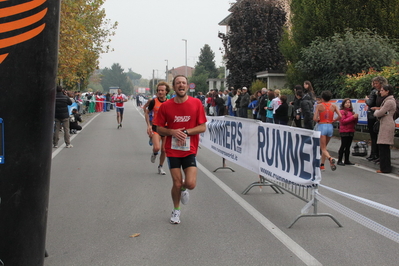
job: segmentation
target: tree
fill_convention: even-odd
[[[337,34],[328,38],[317,38],[309,47],[302,49],[301,60],[294,66],[301,70],[312,82],[317,93],[321,93],[322,90],[329,90],[337,96],[341,87],[337,86],[336,80],[339,80],[340,75],[344,75],[362,72],[372,68],[379,72],[383,67],[391,64],[393,60],[398,59],[398,54],[395,50],[395,46],[387,39],[369,31],[359,32],[355,32],[348,30],[343,34]]]
[[[203,66],[205,71],[209,73],[208,79],[209,78],[217,78],[219,73],[214,61],[215,55],[208,44],[205,44],[203,48],[201,48],[200,53],[199,60],[196,65],[195,68],[197,68],[201,66]]]
[[[399,17],[395,14],[399,13],[399,1],[370,0],[354,0],[350,1],[344,0],[317,1],[311,0],[291,0],[290,11],[291,9],[291,23],[292,27],[286,31],[282,42],[280,46],[288,65],[288,69],[287,73],[289,82],[292,85],[300,83],[309,78],[293,66],[301,59],[301,50],[307,47],[318,37],[326,38],[332,36],[337,33],[344,33],[347,28],[351,28],[355,31],[362,31],[369,29],[374,31],[381,36],[387,36],[391,39],[399,39],[399,29],[397,26],[399,23]]]
[[[101,53],[106,53],[111,49],[108,45],[110,36],[114,36],[117,22],[113,23],[105,19],[105,11],[101,7],[105,0],[62,0],[61,5],[60,40],[59,47],[58,79],[67,87],[72,88],[78,83],[82,83],[87,84],[89,75],[97,68],[98,63],[98,59]]]
[[[208,88],[207,79],[208,79],[210,75],[208,71],[207,72],[204,65],[200,65],[195,67],[195,70],[192,76],[191,78],[190,76],[189,82],[192,83],[196,84],[196,86],[195,90],[198,92],[202,92],[205,94],[207,93],[209,89]]]
[[[227,82],[232,87],[239,88],[244,86],[249,87],[255,78],[257,72],[267,70],[282,70],[284,62],[283,57],[279,49],[278,45],[283,34],[283,29],[286,19],[286,14],[277,0],[243,0],[234,4],[229,25],[231,30],[227,34],[219,33],[223,43],[227,61],[226,66],[229,71]]]
[[[119,87],[125,95],[126,94],[131,94],[133,89],[132,85],[129,81],[127,75],[119,64],[112,64],[111,69],[107,68],[103,69],[102,72],[103,77],[101,83],[105,91],[108,91],[109,87]]]

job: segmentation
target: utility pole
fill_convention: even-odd
[[[188,75],[187,64],[187,41],[186,39],[182,39],[185,43],[185,73],[186,79]]]

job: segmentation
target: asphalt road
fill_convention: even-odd
[[[258,180],[258,176],[233,163],[227,163],[235,172],[226,169],[212,172],[222,165],[222,159],[206,148],[200,149],[197,159],[199,168],[196,188],[191,192],[189,205],[182,206],[181,225],[171,225],[169,221],[172,205],[170,194],[171,178],[166,166],[167,176],[157,175],[157,165],[150,162],[151,148],[149,144],[142,112],[129,101],[126,106],[123,128],[117,130],[116,115],[114,111],[92,115],[83,123],[84,129],[72,139],[73,149],[54,148],[49,202],[46,249],[50,256],[45,259],[45,266],[127,265],[328,265],[398,265],[399,244],[361,225],[323,204],[319,204],[318,211],[330,213],[344,226],[340,228],[328,217],[301,218],[291,229],[286,228],[301,211],[306,203],[289,194],[276,194],[270,187],[255,187],[246,195],[240,194],[250,183]],[[322,174],[322,184],[399,209],[399,181],[396,175],[381,175],[364,165],[340,167],[334,173],[328,169]],[[333,199],[348,207],[399,233],[398,218],[342,197],[321,188],[320,193]],[[141,234],[137,237],[129,237],[134,234]]]

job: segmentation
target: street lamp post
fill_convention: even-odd
[[[168,61],[166,58],[165,62],[166,60],[166,78],[165,79],[168,84]]]
[[[187,71],[187,41],[186,39],[182,39],[185,43],[185,74],[186,78],[188,74]]]

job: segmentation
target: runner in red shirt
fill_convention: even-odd
[[[116,110],[117,114],[117,120],[118,126],[117,125],[118,130],[121,126],[122,128],[122,124],[124,109],[124,101],[125,103],[128,99],[126,95],[122,93],[122,89],[118,89],[118,93],[117,94],[113,96],[113,100],[115,103]]]
[[[206,118],[203,106],[200,100],[187,95],[188,88],[186,76],[178,75],[174,79],[172,83],[176,96],[172,99],[163,103],[159,109],[157,116],[154,122],[157,126],[157,132],[161,135],[166,136],[165,150],[173,182],[171,193],[174,206],[170,221],[173,225],[180,223],[180,199],[183,205],[188,202],[189,196],[188,190],[194,189],[196,185],[197,172],[196,161],[196,155],[198,150],[199,140],[199,134],[206,130]],[[185,178],[183,177],[182,168]]]

